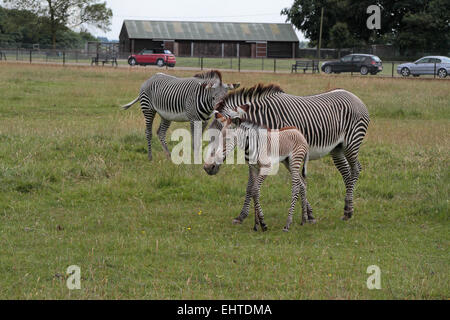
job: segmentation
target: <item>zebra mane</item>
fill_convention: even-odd
[[[242,104],[259,100],[271,95],[280,93],[284,93],[284,92],[279,85],[273,84],[265,85],[261,83],[249,88],[243,88],[230,93],[221,100],[216,106],[215,110],[220,112],[227,108],[236,107],[236,103],[238,102]]]
[[[248,129],[268,129],[268,127],[266,125],[260,124],[247,118],[240,118],[241,122],[241,126]]]
[[[222,75],[220,71],[216,70],[210,70],[210,71],[194,75],[194,78],[196,78],[204,80],[213,80],[218,79],[220,82],[221,85],[222,81]]]

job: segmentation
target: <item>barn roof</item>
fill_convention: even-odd
[[[228,41],[269,41],[292,42],[299,42],[298,38],[291,24],[275,23],[245,23],[223,22],[196,22],[174,21],[157,21],[135,20],[125,20],[121,30],[125,27],[128,34],[128,38],[133,39],[182,40],[205,40]]]

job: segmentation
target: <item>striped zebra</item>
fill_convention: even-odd
[[[234,150],[236,145],[247,152],[249,163],[249,182],[244,203],[244,208],[248,212],[251,200],[253,197],[255,212],[255,224],[253,229],[257,232],[259,224],[264,232],[268,229],[264,221],[264,216],[259,202],[261,185],[271,170],[273,165],[278,162],[282,162],[290,171],[292,179],[292,198],[287,221],[283,230],[288,232],[292,221],[292,217],[299,193],[302,201],[302,226],[308,219],[306,193],[306,179],[301,173],[302,164],[307,161],[308,147],[306,140],[298,129],[294,127],[284,127],[280,129],[270,129],[252,122],[247,119],[241,119],[239,114],[240,108],[229,113],[229,117],[225,117],[219,113],[215,113],[215,119],[222,124],[221,134],[224,147],[218,149],[205,160],[204,168],[208,173],[212,172],[212,168],[219,168],[230,151]],[[238,223],[242,221],[237,218],[233,223]]]
[[[297,127],[301,131],[309,145],[309,160],[318,159],[330,153],[333,161],[343,178],[346,188],[346,194],[343,221],[351,218],[353,214],[353,191],[361,170],[361,166],[358,160],[358,153],[370,121],[368,111],[364,104],[357,96],[343,89],[338,89],[315,95],[301,97],[287,94],[277,85],[265,85],[260,84],[250,88],[245,88],[231,93],[216,106],[217,111],[226,116],[238,106],[245,106],[246,111],[244,117],[254,122],[274,129],[289,126]],[[208,128],[221,130],[222,126],[221,122],[215,119]],[[245,206],[236,220],[243,221],[249,213]],[[307,203],[309,219],[313,219],[311,205]],[[215,168],[211,168],[211,174],[217,173]]]
[[[201,137],[194,137],[195,122],[202,122],[202,131],[204,130],[212,113],[214,106],[218,102],[231,90],[239,87],[239,84],[226,84],[222,82],[222,76],[220,72],[212,69],[211,71],[195,75],[188,78],[179,78],[161,73],[156,74],[143,83],[141,87],[139,96],[134,100],[122,107],[125,111],[138,101],[140,101],[142,111],[144,115],[146,124],[146,136],[148,144],[148,158],[152,161],[152,151],[151,147],[152,131],[152,126],[156,113],[160,114],[161,122],[157,134],[167,157],[170,158],[170,153],[166,141],[166,133],[172,121],[181,122],[190,122],[192,138],[192,147],[197,146],[200,142]]]

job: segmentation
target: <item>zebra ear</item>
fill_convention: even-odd
[[[232,84],[229,84],[227,85],[229,90],[232,90],[236,89],[240,87],[240,83],[236,83]]]
[[[236,111],[237,111],[240,117],[245,115],[248,110],[249,106],[250,105],[246,104],[245,105],[237,107]]]
[[[201,85],[206,89],[216,89],[219,85],[219,83],[215,82],[213,83],[209,83],[205,84],[205,83]]]

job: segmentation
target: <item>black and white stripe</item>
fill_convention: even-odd
[[[342,89],[338,89],[315,95],[301,97],[284,93],[282,89],[275,85],[258,85],[251,88],[245,88],[229,94],[215,107],[217,111],[226,116],[241,105],[245,111],[244,119],[275,129],[290,126],[298,128],[302,133],[309,145],[309,159],[313,160],[318,159],[328,154],[332,155],[334,163],[342,175],[346,188],[345,206],[343,219],[350,219],[353,213],[353,191],[361,169],[358,159],[358,152],[367,130],[370,119],[367,108],[359,98],[350,92]],[[209,128],[221,130],[222,126],[218,120],[214,120]]]
[[[256,124],[241,119],[237,112],[228,119],[220,114],[219,119],[224,125],[221,132],[223,148],[212,154],[205,160],[204,170],[210,174],[216,174],[218,169],[225,159],[228,153],[232,151],[236,145],[250,154],[249,161],[249,178],[245,200],[241,214],[232,222],[239,225],[248,215],[251,200],[253,199],[255,210],[255,223],[254,228],[255,232],[260,224],[263,231],[267,230],[262,209],[260,203],[260,189],[263,182],[272,169],[275,163],[281,162],[290,170],[292,181],[292,199],[288,217],[284,231],[288,231],[293,219],[293,213],[299,194],[302,202],[302,224],[309,220],[308,215],[308,208],[306,196],[306,179],[301,173],[301,167],[307,159],[308,145],[300,131],[294,127],[287,127],[279,129],[268,129]]]
[[[194,123],[198,121],[202,122],[202,129],[206,127],[208,121],[211,116],[214,106],[219,100],[225,96],[228,91],[239,86],[223,84],[221,72],[213,70],[187,78],[179,78],[161,73],[156,74],[142,84],[139,96],[134,100],[121,108],[125,109],[129,109],[135,102],[140,101],[142,111],[145,117],[146,127],[146,134],[148,145],[148,156],[151,161],[152,157],[151,143],[152,135],[152,126],[154,118],[157,112],[161,117],[161,123],[157,133],[166,155],[170,158],[170,154],[166,142],[166,133],[172,121],[181,122],[190,122],[192,137],[194,137]],[[194,138],[192,143],[194,147]]]

